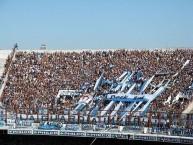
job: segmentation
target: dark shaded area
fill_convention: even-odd
[[[71,137],[53,136],[31,136],[13,135],[0,135],[0,145],[90,145],[92,142],[94,138],[83,138]],[[173,143],[156,142],[140,141],[129,140],[113,139],[96,139],[96,141],[92,144],[95,145],[154,145],[152,144],[161,145],[172,145]],[[178,145],[180,144],[176,144],[174,145]]]

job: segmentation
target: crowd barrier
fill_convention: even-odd
[[[19,121],[31,120],[28,122],[30,123],[39,123],[43,121],[55,122],[59,122],[65,124],[97,124],[99,123],[107,125],[137,126],[142,127],[167,127],[169,128],[175,126],[182,126],[187,129],[192,129],[193,127],[193,114],[184,114],[180,113],[174,114],[171,112],[148,112],[146,116],[137,116],[134,114],[141,114],[139,113],[135,113],[133,114],[129,112],[123,117],[121,117],[121,112],[117,112],[117,116],[110,116],[111,112],[108,112],[108,114],[104,116],[99,115],[95,116],[96,115],[93,116],[91,111],[80,111],[79,110],[77,114],[73,114],[69,109],[64,115],[63,111],[58,111],[58,113],[56,114],[50,114],[49,110],[42,114],[25,114],[11,113],[5,110],[1,112],[0,117],[0,121],[4,121],[7,123],[17,123],[18,125]],[[100,113],[103,110],[99,110]]]
[[[0,124],[0,129],[4,127],[8,127],[12,129],[21,130],[30,129],[45,130],[43,131],[49,130],[68,131],[72,131],[76,132],[83,131],[83,132],[87,131],[106,132],[110,131],[110,132],[129,133],[136,133],[164,135],[179,136],[189,137],[193,137],[193,129],[188,129],[181,127],[169,127],[171,128],[165,127],[150,127],[130,126],[122,126],[114,125],[96,124],[97,125],[89,124],[64,124],[53,122],[33,123],[29,124],[29,122],[25,121],[18,125],[18,123],[9,124],[5,124],[7,123],[1,121]]]
[[[107,138],[122,139],[135,140],[152,141],[165,142],[176,143],[189,144],[193,144],[193,139],[192,137],[176,136],[172,135],[154,134],[133,133],[127,132],[128,133],[122,132],[112,132],[108,131],[104,132],[100,131],[101,132],[93,131],[81,131],[63,130],[48,130],[30,129],[9,129],[8,132],[8,134],[15,135],[42,135],[61,136],[67,136],[82,137],[101,138]]]
[[[93,123],[88,120],[83,123],[73,122],[72,116],[65,122],[61,122],[57,119],[51,120],[50,116],[52,114],[43,115],[43,117],[40,115],[36,115],[39,117],[44,119],[39,121],[39,122],[29,115],[21,117],[21,114],[14,115],[9,113],[0,115],[0,129],[8,127],[8,134],[17,135],[40,135],[63,136],[87,137],[96,138],[114,138],[118,139],[141,140],[152,141],[167,142],[189,144],[193,144],[193,130],[192,125],[193,115],[189,114],[175,114],[159,116],[152,112],[148,112],[149,116],[143,117],[127,116],[128,120],[130,117],[130,121],[126,124],[124,126],[121,122],[117,124],[111,124],[98,121]],[[142,123],[147,121],[148,125],[146,125]],[[161,121],[166,120],[166,125]]]

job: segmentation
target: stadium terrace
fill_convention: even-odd
[[[1,127],[9,127],[9,134],[13,134],[20,130],[19,133],[26,132],[30,134],[36,134],[41,133],[49,135],[77,135],[95,137],[109,137],[119,136],[127,139],[130,135],[134,140],[138,137],[130,133],[144,133],[142,136],[147,133],[159,133],[164,135],[168,135],[192,137],[192,125],[193,117],[192,113],[193,107],[192,97],[193,87],[193,49],[187,49],[163,50],[162,49],[148,50],[130,50],[126,49],[101,51],[53,51],[44,50],[38,51],[21,51],[14,48],[2,62],[6,62],[2,66],[2,74],[0,74],[0,108],[1,112],[0,119],[0,123]],[[117,133],[122,131],[122,134],[113,134],[113,130]],[[181,141],[178,137],[175,141]],[[104,133],[96,132],[101,130]],[[158,140],[158,135],[155,140]]]

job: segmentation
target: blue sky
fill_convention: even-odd
[[[0,48],[7,49],[11,48],[16,41],[21,49],[39,49],[41,44],[46,44],[48,49],[72,49],[97,48],[101,49],[112,48],[147,48],[184,47],[193,47],[193,0],[51,0],[0,0]]]

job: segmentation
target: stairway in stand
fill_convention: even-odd
[[[4,65],[5,67],[6,59],[9,57],[7,56],[13,52],[13,50],[0,50],[0,78],[2,76],[5,68]],[[3,80],[0,84],[0,99],[2,94],[2,93],[6,83],[8,76],[9,72],[9,68],[11,67],[9,67],[7,72],[3,79]],[[15,52],[12,58],[11,62],[9,66],[11,66],[12,62],[15,58]],[[1,106],[1,101],[0,103],[0,108]]]
[[[0,50],[0,79],[2,75],[3,75],[5,63],[6,63],[6,58],[7,60],[8,56],[12,51],[13,50]]]

